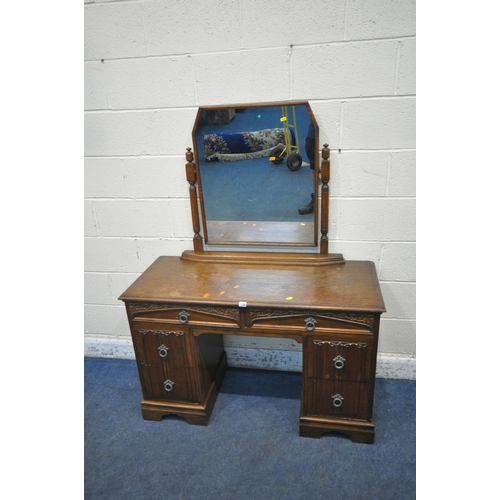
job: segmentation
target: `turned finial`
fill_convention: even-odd
[[[323,160],[327,160],[329,158],[330,154],[330,150],[328,147],[329,145],[327,144],[322,145],[324,146],[322,150],[322,158]]]
[[[193,160],[193,153],[190,147],[188,147],[186,153],[185,152],[186,159],[188,162],[192,162]]]

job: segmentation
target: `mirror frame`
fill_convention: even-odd
[[[192,132],[193,150],[187,147],[186,158],[186,174],[189,184],[192,218],[194,234],[193,241],[195,252],[204,252],[204,245],[210,245],[228,247],[263,247],[275,249],[279,247],[304,247],[318,249],[320,254],[328,254],[328,225],[329,191],[328,183],[330,174],[329,161],[330,151],[326,143],[321,151],[321,162],[319,155],[319,127],[308,101],[283,101],[279,102],[219,105],[213,106],[200,106],[198,110]],[[199,156],[196,134],[201,116],[203,111],[211,111],[227,109],[240,109],[287,106],[300,106],[305,105],[316,132],[315,142],[316,146],[316,165],[314,171],[314,232],[313,243],[278,242],[271,241],[261,242],[231,241],[218,242],[212,242],[207,231],[207,224],[203,194],[202,175],[200,171]],[[321,234],[321,239],[318,243],[318,226],[320,226]],[[203,237],[199,234],[203,227]],[[318,224],[320,216],[322,222]],[[319,203],[320,197],[321,191],[321,204]]]

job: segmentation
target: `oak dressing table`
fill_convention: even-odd
[[[385,308],[374,264],[367,261],[346,261],[341,254],[328,254],[329,149],[326,144],[321,153],[321,167],[309,150],[310,165],[302,166],[313,174],[312,184],[304,188],[313,192],[314,210],[308,227],[299,214],[287,220],[264,220],[251,217],[241,220],[216,217],[208,201],[210,169],[201,156],[200,118],[211,114],[213,121],[221,107],[200,108],[193,133],[194,153],[188,147],[186,171],[189,184],[194,235],[192,251],[185,251],[181,257],[159,257],[120,297],[126,306],[143,394],[142,413],[145,419],[160,420],[167,415],[181,416],[190,424],[207,425],[228,364],[222,336],[233,335],[292,338],[303,345],[303,375],[299,431],[301,436],[318,438],[325,432],[335,431],[348,435],[355,442],[374,443],[375,429],[372,413],[380,316]],[[294,140],[298,142],[300,113],[305,112],[315,131],[314,144],[318,143],[319,130],[307,102],[260,105],[236,105],[223,114],[239,117],[240,113],[279,113],[295,126]],[[296,158],[287,168],[279,163],[263,166],[272,169],[282,168],[290,176],[298,170]],[[251,161],[254,176],[263,160],[269,162],[269,155],[235,160]],[[280,146],[287,157],[301,152],[287,149],[291,134]],[[296,237],[306,226],[310,232],[310,240]],[[273,226],[281,226],[286,237],[277,239]],[[251,251],[239,250],[247,244]],[[318,244],[318,228],[321,234]]]

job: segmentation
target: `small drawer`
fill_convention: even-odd
[[[365,333],[372,333],[374,326],[374,314],[368,314],[349,313],[320,311],[287,310],[267,309],[250,309],[248,313],[250,326],[252,328],[259,328],[271,330],[278,329],[285,329],[307,333],[318,332],[326,332],[339,329],[345,331]]]
[[[152,321],[159,321],[166,323],[178,325],[215,327],[234,328],[239,328],[241,324],[239,308],[207,307],[200,307],[185,305],[170,305],[158,303],[131,303],[128,307],[133,321],[139,321],[143,320]]]
[[[169,325],[141,323],[134,326],[133,330],[137,357],[139,362],[152,366],[162,365],[182,368],[189,365],[187,354],[186,335],[185,329],[181,328],[172,329]]]
[[[308,383],[309,389],[309,393],[305,402],[305,411],[307,415],[330,416],[344,418],[370,419],[370,383],[342,382],[337,382],[330,380],[317,380],[311,379]]]
[[[167,325],[154,325],[153,329],[149,323],[143,323],[136,326],[133,330],[135,350],[145,399],[162,400],[181,400],[192,401],[196,390],[192,385],[191,366],[186,337],[187,333],[182,329],[169,329]]]
[[[340,380],[354,382],[366,382],[371,380],[373,345],[372,336],[364,336],[326,335],[324,336],[307,336],[304,342],[304,349],[306,365],[304,368],[308,377],[329,380]]]

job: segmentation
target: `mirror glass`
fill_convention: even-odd
[[[317,246],[317,213],[318,157],[317,148],[319,132],[316,121],[307,102],[288,102],[256,105],[233,105],[225,107],[203,107],[199,109],[193,133],[201,214],[206,244]]]

